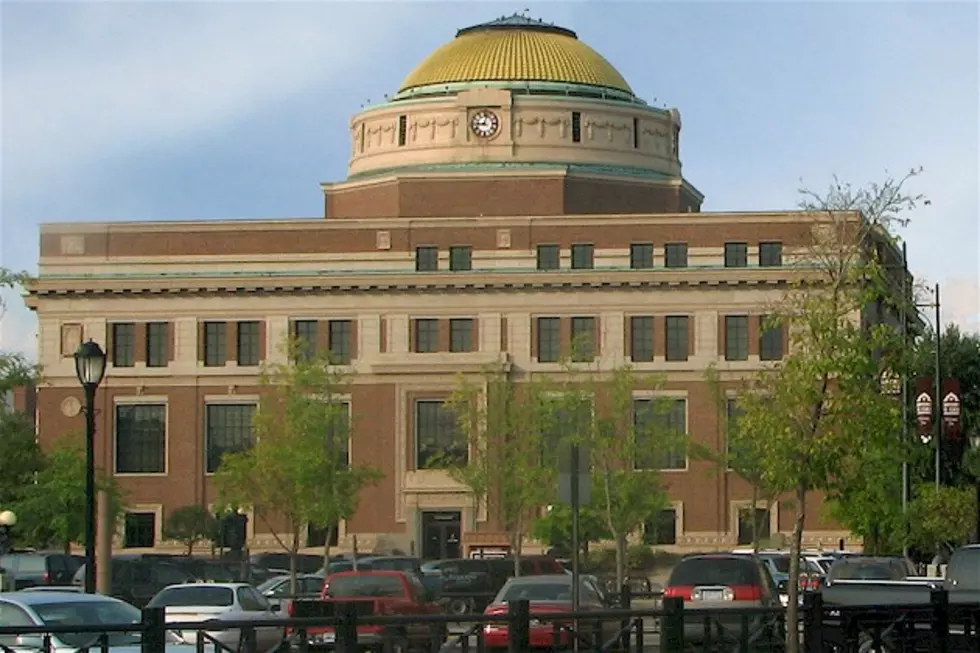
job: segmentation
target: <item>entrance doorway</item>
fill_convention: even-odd
[[[421,521],[422,555],[423,559],[453,559],[461,557],[461,511],[429,511],[421,513]]]

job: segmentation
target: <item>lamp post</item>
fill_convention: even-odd
[[[976,513],[975,518],[976,538],[976,542],[980,544],[980,432],[974,432],[969,439],[972,448],[973,448],[976,459],[974,470],[974,478],[976,497]]]
[[[96,503],[94,438],[95,434],[95,413],[94,404],[96,391],[104,376],[106,364],[106,354],[99,345],[91,339],[81,344],[74,354],[76,373],[85,393],[86,437],[86,480],[84,517],[85,571],[84,588],[86,593],[94,593],[96,582],[96,562],[95,558],[96,542]]]
[[[11,550],[12,541],[10,533],[12,527],[16,525],[17,521],[16,514],[9,510],[5,510],[0,513],[0,555],[7,555]]]

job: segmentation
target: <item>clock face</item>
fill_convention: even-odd
[[[495,113],[488,110],[480,110],[472,115],[471,120],[471,130],[478,136],[482,138],[488,138],[494,135],[499,129],[499,120]]]

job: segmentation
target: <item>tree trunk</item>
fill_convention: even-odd
[[[617,532],[613,533],[615,542],[616,585],[616,587],[621,587],[626,582],[627,572],[627,563],[628,545],[627,534]]]
[[[510,532],[510,542],[514,565],[514,573],[515,577],[519,577],[521,573],[522,541],[522,534],[519,528]]]
[[[187,550],[186,554],[189,558],[191,556],[193,551],[194,541],[191,541],[187,543]]]
[[[799,653],[798,599],[799,595],[800,556],[806,512],[805,502],[807,495],[807,488],[803,484],[796,487],[796,516],[793,535],[790,550],[790,563],[788,583],[788,604],[786,614],[786,653]]]
[[[299,528],[294,526],[289,550],[290,566],[289,570],[290,578],[290,596],[295,597],[298,591],[297,584],[297,562],[299,543]]]
[[[757,513],[757,505],[759,492],[757,485],[752,485],[751,504],[752,549],[755,554],[757,554],[760,547],[759,536],[760,526]]]
[[[323,551],[324,569],[325,575],[329,571],[330,559],[331,542],[335,528],[332,524],[327,528]]]
[[[66,541],[63,546],[63,551],[65,555],[70,555],[71,553],[71,543],[70,541]]]

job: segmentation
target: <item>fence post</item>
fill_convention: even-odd
[[[338,617],[336,627],[336,644],[338,653],[356,653],[358,648],[357,633],[357,603],[347,601],[339,604]]]
[[[682,653],[684,649],[684,616],[683,599],[679,597],[664,597],[663,602],[663,613],[661,629],[661,653]]]
[[[822,595],[818,592],[807,591],[803,596],[803,615],[804,621],[803,625],[804,649],[808,653],[823,653],[823,606]]]
[[[530,648],[530,612],[528,599],[508,602],[508,647],[509,653],[526,653]]]
[[[143,608],[142,613],[143,630],[141,640],[141,653],[163,653],[166,648],[166,629],[165,608],[161,607]]]
[[[933,640],[931,650],[940,653],[948,653],[949,649],[949,597],[946,589],[933,589],[930,594],[930,603],[933,610],[931,627]]]

